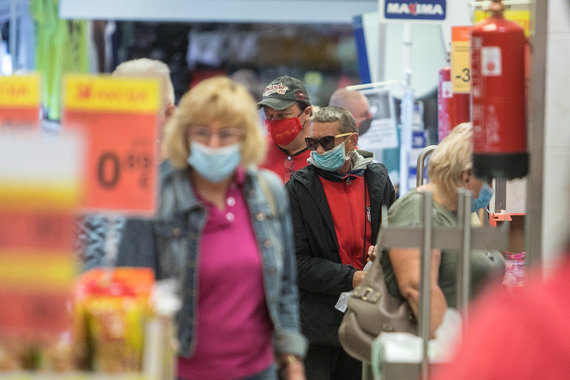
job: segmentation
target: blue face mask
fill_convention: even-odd
[[[317,152],[312,150],[308,162],[321,169],[328,171],[335,171],[342,167],[349,158],[345,153],[345,142],[343,142],[337,146],[329,151],[322,154],[315,153]]]
[[[493,194],[493,189],[488,183],[483,183],[483,184],[480,190],[478,198],[472,199],[471,211],[474,212],[482,208],[486,208],[489,204],[491,198]]]
[[[213,149],[196,142],[192,142],[190,147],[191,151],[188,161],[191,167],[195,169],[200,175],[209,181],[215,183],[219,182],[228,177],[236,168],[240,162],[240,145],[239,143],[225,147]]]

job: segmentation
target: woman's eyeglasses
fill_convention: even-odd
[[[354,132],[349,133],[345,133],[333,136],[332,135],[326,136],[319,138],[310,137],[306,137],[305,140],[307,147],[312,151],[316,151],[319,145],[321,145],[325,151],[329,151],[335,147],[335,139],[338,138],[348,136],[354,134]]]
[[[239,142],[243,137],[243,131],[237,128],[226,128],[216,131],[211,130],[210,127],[200,126],[189,127],[188,134],[192,141],[193,140],[203,144],[208,145],[211,139],[215,135],[217,135],[221,146],[228,145]]]

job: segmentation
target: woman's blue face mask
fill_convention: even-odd
[[[477,198],[472,199],[471,211],[474,212],[482,208],[486,208],[488,206],[493,194],[493,189],[488,183],[484,182],[480,190],[479,195]]]
[[[211,148],[197,142],[193,141],[190,148],[191,152],[188,161],[189,165],[197,171],[204,178],[213,183],[219,182],[226,178],[233,173],[239,164],[241,159],[239,143],[224,147],[215,149]]]

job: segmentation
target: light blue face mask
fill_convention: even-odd
[[[488,183],[483,183],[483,184],[480,190],[479,195],[477,198],[472,199],[471,211],[474,212],[482,208],[486,208],[488,206],[493,194],[493,189]]]
[[[321,169],[328,171],[335,171],[342,167],[349,158],[345,153],[345,142],[343,142],[337,146],[329,151],[322,154],[315,153],[317,152],[312,150],[308,162]]]
[[[240,162],[241,157],[240,152],[240,144],[238,143],[228,146],[220,148],[211,148],[196,142],[191,142],[191,152],[187,162],[203,177],[209,181],[215,183],[219,182],[226,178],[233,173]]]

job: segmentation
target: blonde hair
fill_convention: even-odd
[[[472,127],[471,123],[462,123],[457,126],[451,131],[449,135],[442,140],[434,151],[429,160],[428,169],[428,173],[430,180],[442,197],[446,207],[453,209],[455,207],[457,196],[457,188],[462,186],[461,174],[463,170],[472,169]]]
[[[181,99],[178,106],[165,131],[165,142],[166,153],[171,164],[178,169],[188,168],[188,159],[190,152],[188,136],[188,128],[193,125],[199,125],[206,126],[214,122],[220,123],[225,127],[235,127],[244,131],[244,138],[241,145],[241,163],[244,167],[261,163],[265,156],[266,148],[266,143],[262,133],[256,103],[246,88],[226,77],[216,77],[202,81],[185,94]]]
[[[165,110],[168,105],[174,105],[175,98],[173,85],[170,76],[170,69],[166,64],[158,60],[144,58],[140,58],[123,62],[115,68],[112,74],[113,76],[128,77],[159,77],[162,88],[161,100],[162,98],[162,109]]]

